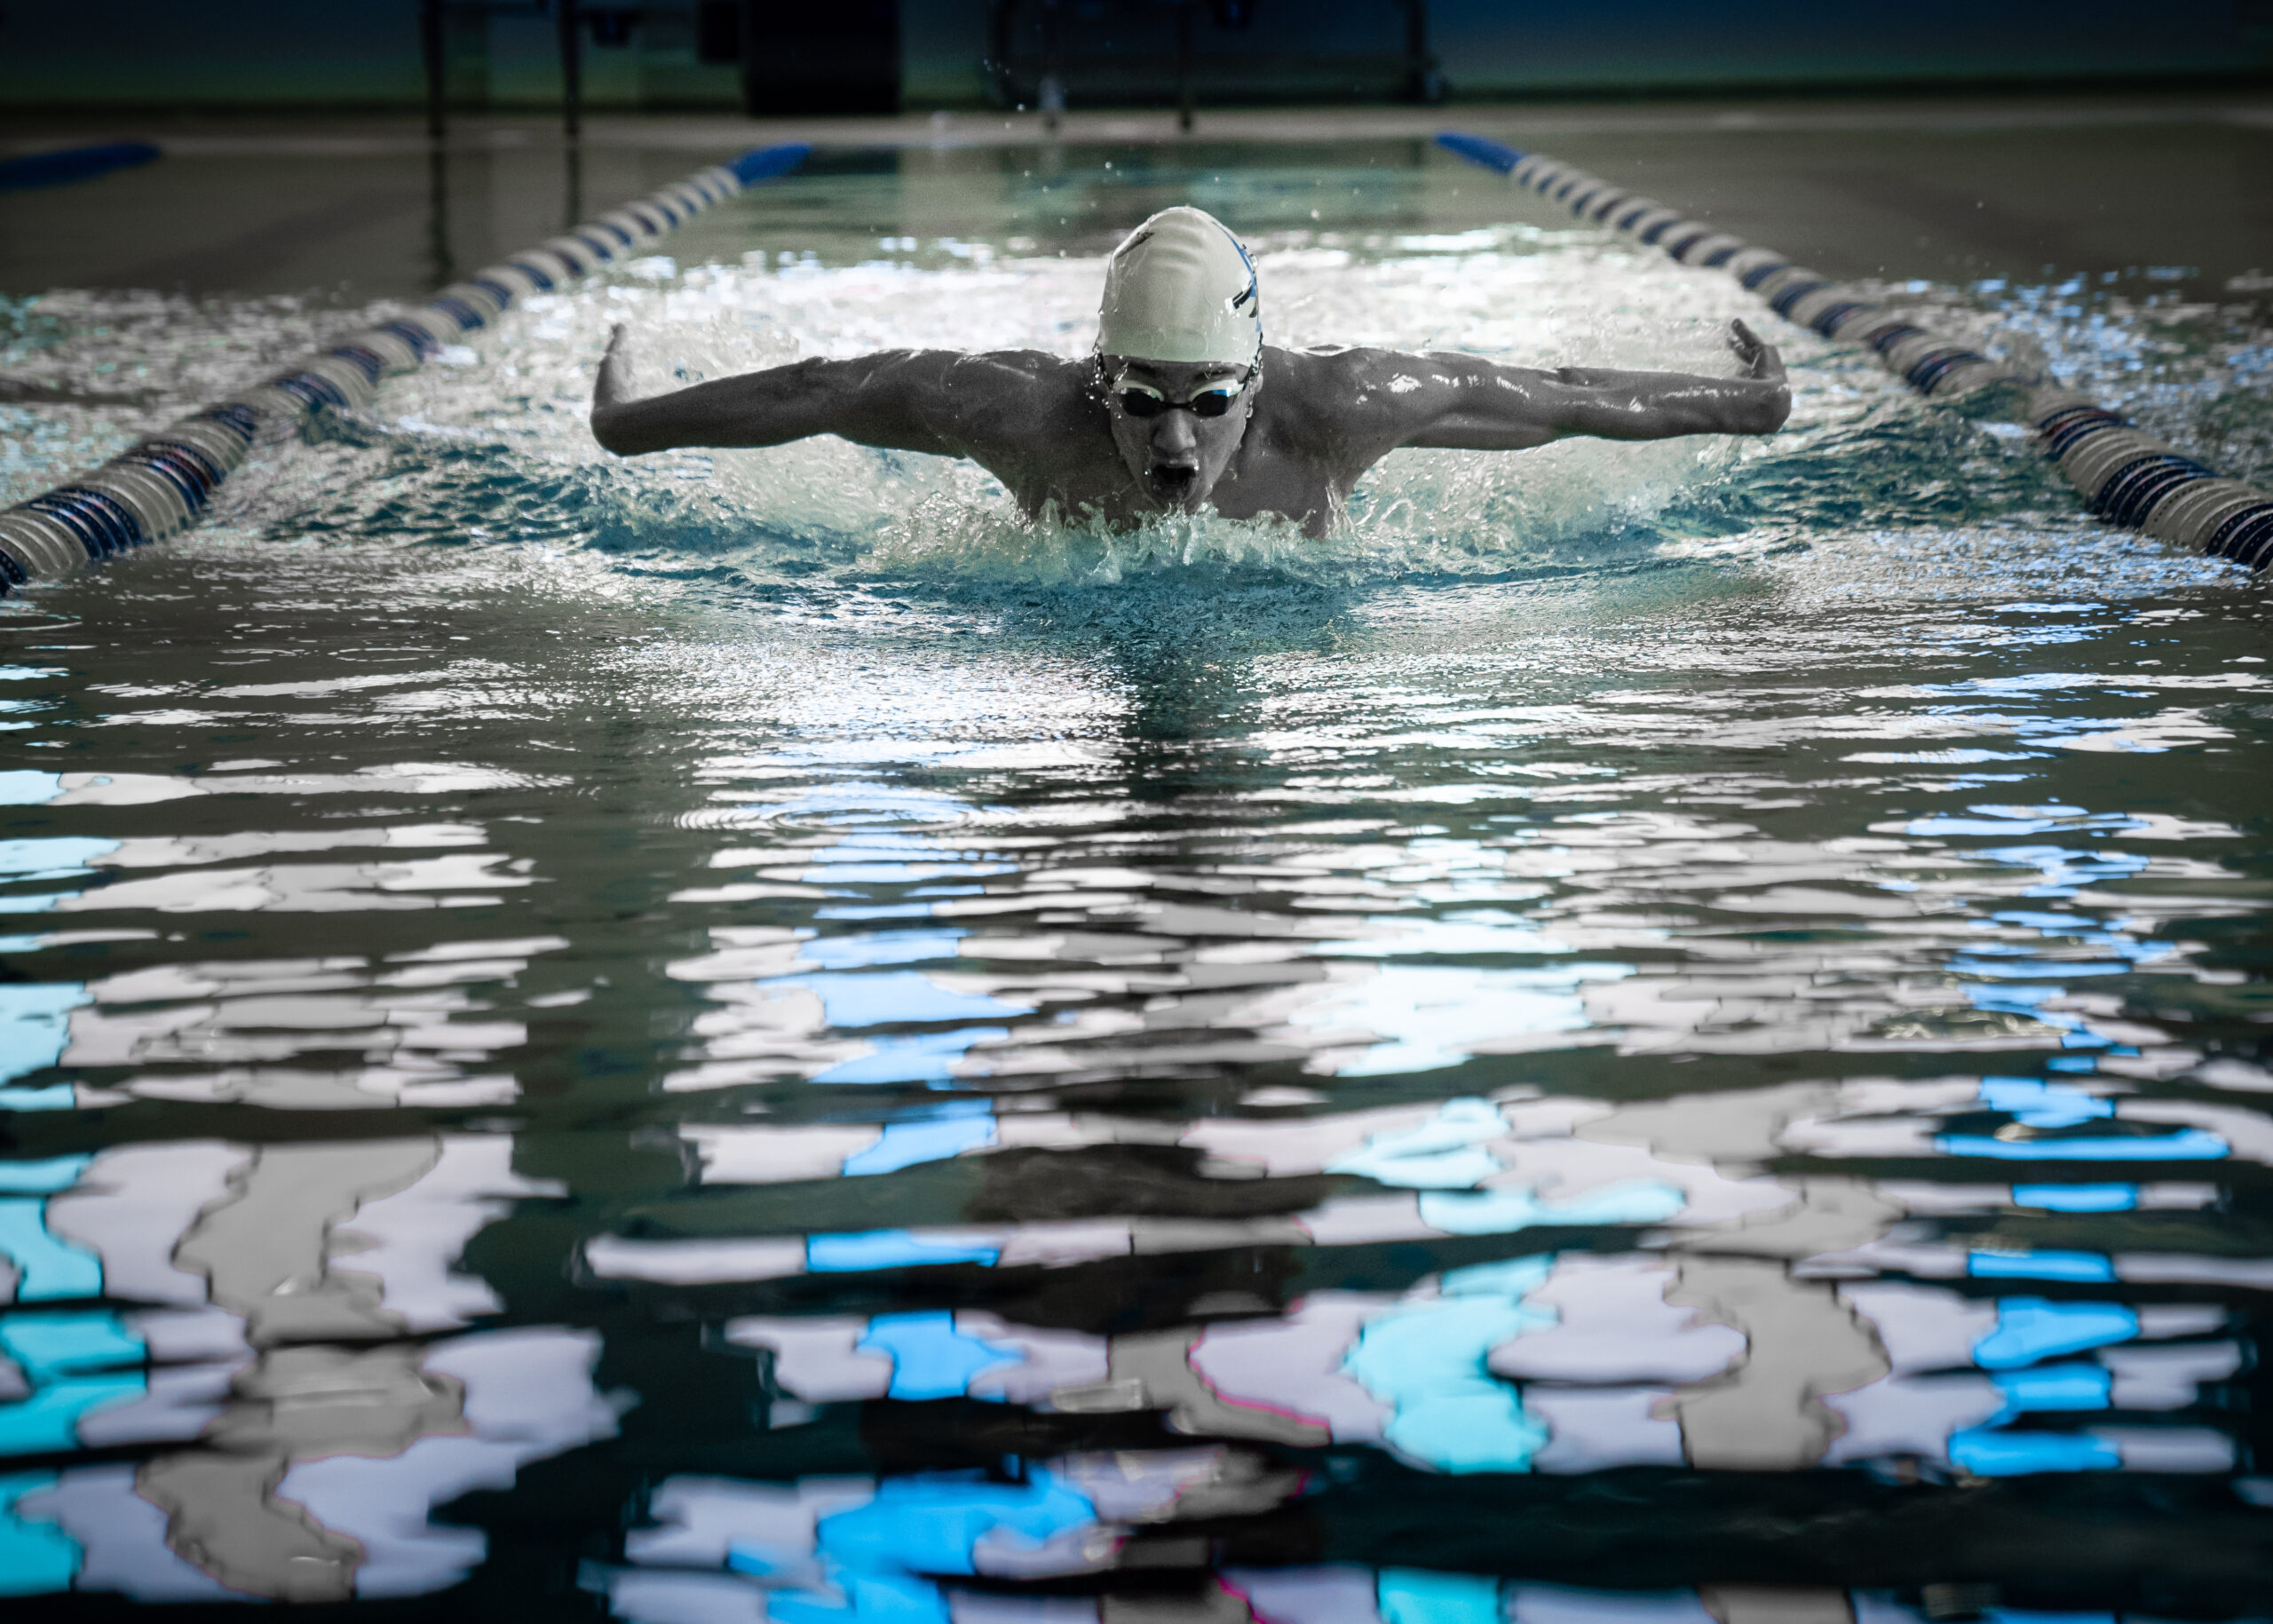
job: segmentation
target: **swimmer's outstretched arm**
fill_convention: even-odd
[[[967,427],[986,420],[1015,380],[998,378],[987,364],[1007,359],[941,351],[897,351],[843,360],[813,360],[711,381],[646,400],[631,398],[624,327],[616,327],[598,374],[590,422],[596,439],[608,451],[629,456],[681,447],[737,448],[773,446],[812,436],[835,434],[864,445],[950,456],[971,454]]]
[[[1398,446],[1520,450],[1574,434],[1636,441],[1697,433],[1770,434],[1783,426],[1791,400],[1780,356],[1742,321],[1734,321],[1728,341],[1742,368],[1736,377],[1574,368],[1548,371],[1501,366],[1480,358],[1440,353],[1386,357],[1376,362],[1366,392]]]

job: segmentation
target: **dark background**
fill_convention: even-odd
[[[1014,107],[1038,98],[1046,52],[1054,52],[1070,107],[1158,105],[1177,94],[1178,26],[1189,26],[1192,90],[1203,103],[1484,100],[1572,95],[2222,85],[2263,82],[2273,63],[2273,0],[2168,0],[2151,7],[2119,0],[1921,0],[1871,8],[1771,0],[675,0],[652,4],[576,4],[583,101],[594,110],[749,111],[758,115]],[[0,19],[0,107],[16,111],[406,112],[424,104],[421,0],[11,0]],[[559,0],[450,0],[440,17],[450,101],[458,111],[511,113],[558,105],[562,91]]]

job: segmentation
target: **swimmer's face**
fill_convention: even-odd
[[[1101,371],[1113,436],[1125,463],[1146,496],[1161,509],[1195,511],[1211,494],[1240,445],[1261,381],[1259,376],[1239,387],[1248,369],[1226,364],[1165,362],[1107,356],[1102,359]],[[1237,390],[1219,416],[1201,415],[1223,405],[1223,392]],[[1197,398],[1200,411],[1184,408]]]

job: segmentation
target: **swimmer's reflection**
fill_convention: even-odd
[[[1195,612],[1188,604],[1161,605],[1158,615],[1122,609],[1101,651],[1128,702],[1120,730],[1128,754],[1129,793],[1141,801],[1160,802],[1214,781],[1214,776],[1174,748],[1193,741],[1242,734],[1249,729],[1265,696],[1257,668],[1265,658],[1322,653],[1333,621],[1350,606],[1350,594],[1276,583],[1267,588],[1228,589],[1212,597],[1208,610]]]

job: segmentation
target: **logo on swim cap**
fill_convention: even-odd
[[[1132,232],[1108,262],[1097,346],[1099,353],[1160,361],[1249,366],[1258,359],[1262,344],[1258,287],[1253,263],[1239,240],[1214,217],[1197,208],[1179,206],[1159,212]]]

